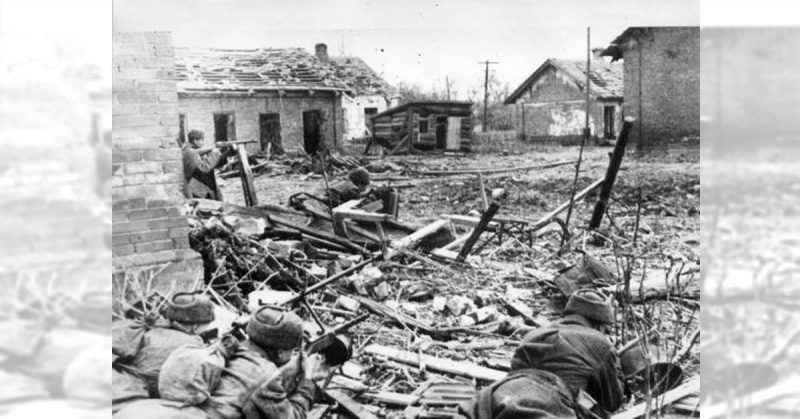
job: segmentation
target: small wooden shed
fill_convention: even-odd
[[[373,135],[373,142],[390,150],[390,154],[405,153],[411,153],[415,150],[431,151],[429,150],[470,151],[472,135],[472,102],[447,101],[422,101],[407,103],[374,115],[371,119],[371,127]]]

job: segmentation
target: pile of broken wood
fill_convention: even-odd
[[[438,417],[452,413],[456,404],[470,398],[476,390],[505,375],[514,349],[520,342],[520,330],[545,326],[556,320],[572,285],[557,279],[572,266],[561,259],[572,254],[559,244],[567,233],[557,216],[569,206],[567,201],[536,221],[493,218],[504,199],[502,190],[493,191],[486,210],[478,217],[448,215],[423,226],[410,226],[364,202],[352,201],[332,209],[305,204],[292,209],[268,205],[245,207],[215,201],[193,200],[187,209],[192,227],[189,244],[203,256],[205,285],[236,318],[262,304],[291,305],[315,320],[308,329],[334,328],[369,313],[370,317],[350,330],[353,358],[344,364],[325,390],[338,407],[354,417]],[[648,342],[669,352],[685,371],[697,371],[696,337],[698,298],[694,267],[682,266],[664,274],[643,276],[633,282],[615,274],[593,284],[582,284],[617,294],[626,305],[626,320],[614,336],[619,344],[640,338],[643,330],[658,330]],[[682,399],[677,408],[694,414],[698,403],[685,397],[697,393],[699,380],[693,376],[660,398],[663,405]],[[634,394],[621,417],[638,417],[660,405],[641,394]],[[334,405],[317,406],[310,417],[323,417]],[[599,180],[575,195],[577,200],[603,183]],[[676,313],[676,321],[661,323],[662,312]]]

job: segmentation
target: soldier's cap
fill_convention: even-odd
[[[163,313],[164,317],[170,320],[188,324],[202,324],[211,322],[215,319],[214,310],[214,305],[208,296],[197,292],[178,292],[168,302]]]
[[[568,301],[565,310],[565,314],[578,314],[597,322],[601,323],[610,324],[615,322],[614,311],[611,297],[605,295],[599,291],[591,289],[580,289],[573,292]]]
[[[247,333],[251,341],[263,348],[290,349],[300,346],[303,334],[303,323],[301,318],[296,314],[277,306],[266,305],[258,308],[255,313],[251,316],[246,328]]]

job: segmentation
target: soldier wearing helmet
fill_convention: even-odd
[[[537,329],[526,334],[521,345],[515,351],[508,376],[481,391],[469,406],[465,406],[468,415],[474,419],[509,418],[531,418],[550,417],[567,418],[578,417],[581,411],[576,402],[579,392],[584,391],[596,401],[604,414],[619,409],[623,401],[623,385],[617,350],[603,332],[615,322],[612,299],[595,290],[583,289],[573,292],[566,306],[565,318],[555,326]]]

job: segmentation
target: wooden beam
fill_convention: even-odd
[[[390,258],[396,255],[400,249],[413,248],[423,239],[427,236],[449,225],[451,221],[444,219],[439,219],[400,239],[392,242],[390,246],[389,257]]]
[[[414,353],[385,346],[373,344],[364,349],[365,352],[373,355],[382,356],[395,361],[413,366],[420,369],[420,363],[424,364],[425,369],[489,381],[495,381],[501,379],[506,376],[506,372],[501,371],[488,368],[469,362],[459,362],[427,355]]]
[[[343,392],[336,390],[326,390],[325,393],[331,398],[336,401],[337,404],[349,414],[358,419],[380,419],[376,415],[370,412]]]
[[[536,230],[541,229],[560,213],[564,211],[569,205],[569,199],[556,208],[543,216],[533,225],[533,229]],[[589,193],[604,183],[604,179],[599,179],[588,186],[579,192],[574,197],[573,202],[577,201],[585,197]]]
[[[240,165],[240,174],[246,206],[251,207],[257,206],[258,202],[256,192],[253,181],[253,175],[248,161],[246,149],[244,144],[240,143],[236,145],[237,153]]]
[[[480,168],[438,171],[426,171],[414,172],[415,175],[424,176],[442,176],[459,175],[476,174],[480,173],[485,174],[493,174],[540,169],[552,168],[576,163],[576,161],[561,161],[563,162],[558,162],[542,164],[522,166],[507,168]]]
[[[704,408],[703,406],[701,416],[705,418],[728,417],[736,411],[743,409],[751,409],[756,406],[763,405],[776,400],[786,397],[797,396],[798,388],[800,388],[800,377],[793,377],[776,384],[772,387],[742,396],[738,403],[733,403],[730,401],[724,401]]]
[[[629,135],[634,119],[631,117],[627,117],[624,122],[618,139],[616,144],[605,176],[605,180],[591,218],[588,229],[593,230],[599,227],[610,197],[612,189],[620,167]]]
[[[638,404],[622,412],[612,415],[610,419],[635,419],[646,415],[650,411],[654,410],[658,407],[663,407],[683,398],[696,393],[700,392],[700,382],[699,377],[694,377],[681,385],[653,399],[649,407],[645,401]],[[708,415],[707,409],[703,409],[703,417],[713,417]]]
[[[479,223],[475,227],[472,233],[463,246],[457,258],[457,261],[463,262],[471,251],[481,234],[484,232],[494,216],[499,209],[500,203],[494,200],[482,215]]]

